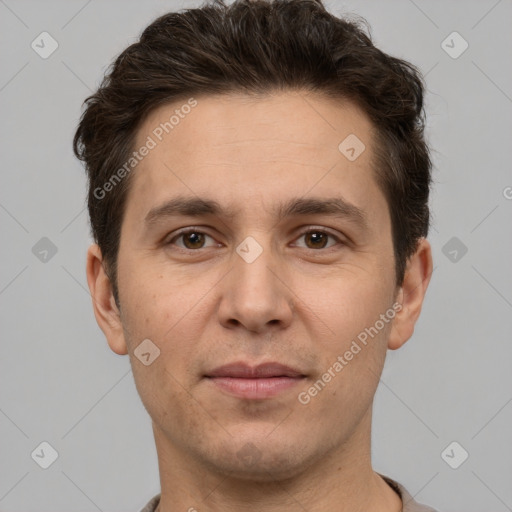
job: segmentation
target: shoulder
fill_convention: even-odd
[[[403,503],[403,507],[402,512],[437,512],[436,510],[428,506],[418,503],[405,488],[404,486],[392,479],[384,475],[380,474],[381,477],[386,481],[401,498]]]
[[[141,512],[154,512],[160,501],[160,498],[161,494],[158,494],[151,499],[140,511]]]

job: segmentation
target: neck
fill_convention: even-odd
[[[370,444],[371,410],[359,428],[343,446],[335,447],[290,475],[279,478],[257,479],[245,478],[240,473],[232,474],[216,471],[214,467],[178,449],[154,423],[153,427],[159,462],[161,489],[161,500],[156,512],[174,512],[178,511],[199,512],[227,512],[252,509],[257,502],[257,512],[279,512],[301,510],[316,512],[399,512],[403,509],[401,499],[371,467]]]

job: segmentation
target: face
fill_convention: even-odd
[[[403,291],[395,286],[394,260],[389,209],[372,171],[373,145],[371,122],[355,105],[310,94],[292,92],[256,99],[240,95],[196,97],[197,104],[167,133],[160,128],[182,104],[163,106],[151,114],[137,132],[137,149],[151,139],[156,143],[133,172],[121,234],[118,262],[120,316],[106,321],[101,312],[95,312],[112,349],[119,354],[129,353],[138,392],[153,421],[157,445],[175,456],[201,462],[202,467],[225,473],[235,471],[243,477],[265,479],[291,475],[335,452],[354,450],[368,440],[372,402],[390,340],[400,345],[410,333],[403,308],[395,306]],[[136,354],[143,339],[146,354],[150,364],[143,364]],[[94,273],[91,254],[88,273],[90,285],[102,270]]]

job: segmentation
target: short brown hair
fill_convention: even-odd
[[[265,94],[275,91],[304,90],[354,102],[368,115],[376,129],[376,161],[374,166],[378,183],[386,197],[391,216],[397,286],[402,284],[407,260],[414,252],[420,238],[427,235],[429,226],[428,198],[431,181],[431,161],[424,137],[423,80],[418,70],[408,62],[388,55],[375,47],[363,19],[343,19],[330,14],[320,0],[237,0],[226,6],[223,0],[214,0],[202,7],[164,14],[146,27],[138,41],[124,50],[111,65],[97,91],[84,101],[86,106],[74,137],[73,146],[76,156],[85,162],[89,180],[88,203],[92,234],[100,248],[118,306],[117,261],[121,228],[130,181],[129,175],[100,200],[95,194],[130,157],[138,128],[145,117],[158,106],[192,96],[230,93]]]

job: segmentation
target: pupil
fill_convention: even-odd
[[[325,245],[325,241],[325,237],[323,233],[313,232],[314,233],[309,233],[308,236],[313,238],[313,243],[318,242],[319,240],[324,242],[320,246],[323,248]],[[323,241],[322,239],[323,237]]]
[[[189,233],[186,237],[187,244],[192,245],[191,249],[192,248],[197,248],[197,245],[201,245],[202,239],[202,235],[198,233]]]

